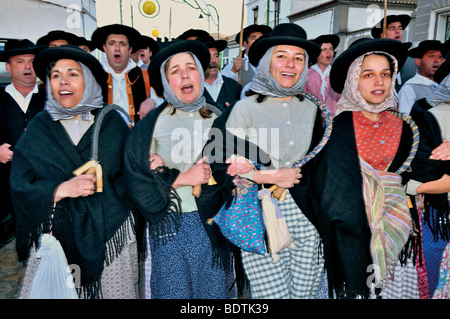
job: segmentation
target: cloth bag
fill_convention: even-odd
[[[277,263],[280,259],[277,253],[287,247],[294,249],[296,248],[287,226],[286,221],[274,198],[271,195],[271,189],[263,189],[258,192],[258,197],[261,201],[264,222],[266,229],[268,241],[268,249],[274,263]]]
[[[233,191],[233,200],[228,208],[226,202],[218,213],[212,219],[216,222],[225,237],[238,247],[246,251],[262,254],[266,252],[264,238],[264,224],[262,214],[261,202],[258,198],[258,185],[238,175],[233,181],[236,187]]]
[[[39,239],[40,245],[36,253],[36,258],[41,259],[33,281],[30,294],[30,299],[79,299],[73,282],[71,272],[65,255],[61,245],[56,238],[49,234],[42,234]]]

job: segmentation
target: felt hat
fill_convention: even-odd
[[[391,23],[396,22],[400,22],[404,30],[408,25],[411,19],[410,15],[402,14],[400,15],[388,15],[386,18],[386,26],[387,26]],[[383,31],[384,19],[383,17],[378,23],[374,25],[371,31],[371,34],[373,38],[380,38]]]
[[[50,65],[54,62],[56,62],[61,59],[70,59],[84,64],[90,69],[97,81],[103,89],[105,89],[108,76],[99,61],[92,55],[86,52],[77,46],[73,45],[63,45],[63,46],[52,48],[45,48],[36,55],[33,64],[34,69],[38,77],[45,82]]]
[[[334,49],[336,49],[340,42],[340,39],[338,35],[332,34],[328,34],[324,35],[321,35],[313,40],[312,41],[316,43],[320,46],[324,43],[331,43]]]
[[[401,70],[407,58],[407,51],[411,44],[412,43],[403,43],[397,40],[381,38],[377,39],[363,38],[352,43],[348,49],[347,49],[338,56],[334,62],[330,74],[330,85],[335,92],[339,93],[343,90],[349,68],[353,61],[363,54],[374,51],[378,51],[385,52],[395,57],[398,62],[398,70]]]
[[[408,56],[421,59],[426,52],[430,50],[436,50],[441,51],[441,52],[444,58],[445,57],[448,49],[446,45],[437,40],[425,40],[421,42],[420,42],[418,46],[408,51]]]
[[[185,52],[190,52],[196,56],[200,62],[204,71],[208,68],[210,60],[210,54],[209,50],[206,45],[199,41],[191,40],[174,40],[161,50],[153,57],[149,67],[149,76],[151,80],[151,84],[155,91],[158,96],[163,96],[163,88],[162,84],[161,77],[166,75],[160,72],[161,65],[169,58],[174,55]]]
[[[252,65],[257,66],[260,60],[269,48],[278,45],[291,45],[299,47],[307,51],[310,60],[314,60],[320,53],[320,47],[312,41],[306,39],[306,33],[304,29],[298,25],[293,23],[284,23],[276,25],[273,31],[260,37],[252,44],[252,48],[249,52],[249,60]]]
[[[439,83],[447,76],[448,76],[450,69],[450,60],[446,60],[443,64],[441,64],[439,68],[436,71],[433,77],[435,82]]]
[[[263,35],[271,32],[272,30],[272,28],[266,25],[262,25],[254,24],[248,26],[243,29],[243,42],[244,40],[245,42],[249,35],[255,32],[261,32]],[[238,44],[240,40],[240,33],[239,31],[235,37],[235,40]]]
[[[146,49],[148,46],[152,54],[153,55],[154,55],[159,52],[159,48],[160,50],[158,43],[152,38],[148,36],[143,35],[141,38],[140,44],[140,48],[142,49]]]
[[[10,40],[6,42],[4,50],[0,54],[0,61],[3,62],[8,62],[8,59],[12,56],[20,55],[25,54],[36,54],[41,48],[37,47],[34,43],[27,39],[22,39],[24,40]]]
[[[54,30],[49,32],[45,35],[40,38],[36,41],[37,46],[48,46],[50,42],[54,41],[55,40],[65,40],[70,44],[75,44],[75,43],[78,38],[78,36],[72,33],[61,30]]]
[[[197,38],[197,41],[203,42],[208,48],[216,48],[218,52],[220,52],[224,50],[227,47],[228,43],[226,40],[215,40],[212,36],[208,35],[209,36],[205,36]]]
[[[190,37],[200,37],[209,36],[209,33],[206,31],[199,29],[189,29],[185,31],[175,39],[182,40],[186,40]]]
[[[79,45],[84,45],[88,47],[89,47],[90,51],[92,51],[96,49],[96,48],[93,42],[88,40],[84,37],[78,37],[75,42],[74,45],[81,46]]]
[[[116,24],[107,25],[102,27],[97,28],[93,33],[91,39],[97,49],[104,51],[103,46],[106,42],[107,37],[111,34],[120,34],[124,35],[128,38],[129,44],[132,49],[132,53],[138,52],[140,46],[139,42],[141,38],[141,34],[134,28],[130,27],[126,25]]]

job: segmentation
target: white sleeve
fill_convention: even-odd
[[[231,61],[229,64],[224,67],[221,71],[221,75],[232,79],[238,81],[238,73],[234,73],[233,74],[232,69],[234,62],[235,61]]]
[[[399,111],[402,113],[409,115],[412,108],[416,100],[416,94],[413,88],[409,85],[405,84],[400,90],[398,94],[399,104]]]

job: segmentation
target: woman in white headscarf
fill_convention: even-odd
[[[331,138],[321,154],[314,172],[313,195],[320,232],[323,240],[328,279],[331,287],[337,298],[367,298],[379,295],[383,286],[393,287],[390,275],[413,231],[413,224],[404,188],[418,144],[417,126],[409,119],[395,111],[395,76],[407,57],[406,47],[397,41],[386,39],[363,39],[356,42],[338,57],[331,72],[331,85],[335,91],[342,94],[337,106]],[[413,261],[408,260],[412,270],[411,277],[400,279],[400,298],[418,297],[417,280]],[[383,298],[387,296],[383,290]]]
[[[12,199],[17,213],[17,250],[20,259],[28,259],[23,285],[20,294],[20,298],[29,298],[33,287],[33,280],[40,262],[36,255],[40,247],[40,236],[49,233],[60,242],[69,264],[77,267],[73,274],[79,298],[137,298],[136,290],[138,281],[137,250],[132,209],[125,192],[123,169],[123,144],[130,130],[117,112],[103,113],[104,109],[102,84],[106,82],[106,75],[97,59],[76,46],[67,45],[43,50],[34,58],[34,68],[41,79],[46,79],[47,99],[45,110],[36,116],[17,145],[12,163],[11,180]],[[101,126],[95,146],[98,152],[97,174],[89,173],[74,176],[74,172],[92,159],[93,129],[99,122]]]

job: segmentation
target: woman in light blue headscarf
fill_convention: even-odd
[[[220,107],[207,103],[204,96],[204,72],[210,61],[209,49],[201,41],[178,40],[170,44],[153,57],[149,72],[153,87],[159,96],[164,96],[165,102],[150,113],[136,125],[127,141],[125,152],[125,168],[127,176],[127,185],[134,204],[145,221],[146,252],[144,266],[145,298],[160,299],[219,299],[235,297],[232,255],[233,247],[223,236],[218,229],[207,222],[209,209],[217,205],[216,198],[220,197],[221,188],[217,185],[206,186],[211,174],[208,158],[202,156],[203,147],[208,138],[209,129],[214,121],[223,111]],[[193,190],[196,185],[202,185],[200,194],[194,197]]]
[[[20,260],[28,260],[24,281],[20,294],[20,298],[45,298],[35,291],[33,283],[41,260],[35,256],[41,245],[41,235],[49,233],[60,242],[68,263],[75,268],[73,274],[78,298],[137,298],[136,287],[138,281],[137,248],[134,226],[134,217],[125,191],[123,169],[123,144],[130,130],[117,112],[106,112],[110,107],[104,108],[102,84],[106,84],[106,75],[97,59],[76,46],[66,46],[46,49],[37,54],[34,61],[34,68],[41,79],[46,80],[47,100],[44,111],[36,116],[17,145],[12,163],[11,178],[11,193],[17,216],[17,249]],[[93,159],[92,144],[96,145],[96,161],[93,165],[95,173],[89,171],[80,175],[75,172]],[[99,128],[98,138],[93,139],[95,128]],[[48,280],[49,291],[56,291]],[[56,294],[54,298],[64,298]]]
[[[251,64],[257,65],[257,71],[249,87],[246,98],[239,101],[228,109],[222,116],[223,129],[237,141],[248,146],[236,148],[244,150],[239,155],[243,156],[257,168],[248,173],[239,175],[259,184],[260,188],[269,188],[273,185],[281,189],[287,189],[285,197],[276,201],[285,221],[292,240],[290,245],[278,252],[272,250],[271,233],[267,233],[266,253],[262,254],[241,250],[243,265],[250,284],[250,294],[252,298],[320,298],[319,290],[324,292],[326,298],[326,288],[320,290],[324,266],[319,235],[314,226],[314,218],[310,212],[307,197],[310,177],[309,170],[314,160],[300,165],[293,165],[303,158],[312,158],[321,149],[316,147],[324,136],[323,119],[330,116],[324,105],[314,97],[304,92],[307,74],[308,60],[319,54],[320,50],[317,44],[307,40],[305,31],[298,25],[286,23],[276,26],[271,33],[258,39],[252,46],[249,56]],[[234,172],[230,167],[229,172]]]

